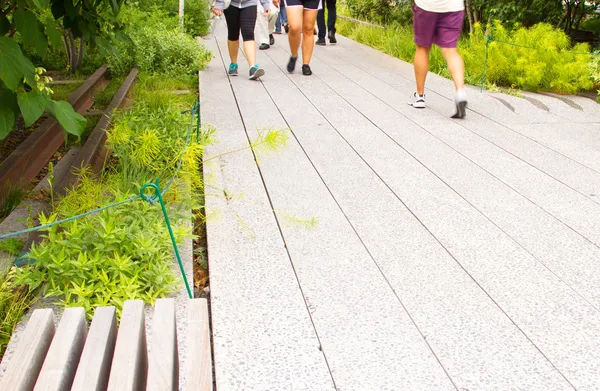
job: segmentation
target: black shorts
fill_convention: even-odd
[[[322,0],[284,0],[285,2],[285,7],[302,7],[306,10],[318,10],[322,9]]]

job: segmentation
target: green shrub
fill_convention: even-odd
[[[82,306],[90,316],[96,306],[114,305],[120,310],[125,300],[141,299],[152,304],[155,299],[173,291],[176,286],[176,277],[166,259],[172,259],[170,242],[165,224],[158,210],[145,202],[138,201],[118,208],[108,209],[93,217],[69,222],[60,227],[54,226],[44,232],[45,241],[40,245],[33,246],[29,255],[35,262],[35,266],[22,268],[18,275],[19,281],[34,289],[43,286],[45,297],[56,297],[64,307]],[[52,222],[58,215],[54,214],[47,219],[42,219],[41,223]]]
[[[596,36],[600,36],[600,17],[594,17],[596,18],[591,18],[584,21],[581,25],[581,29],[584,30],[593,32]]]
[[[41,288],[46,296],[55,297],[61,306],[83,306],[90,317],[96,306],[115,305],[120,313],[124,300],[141,299],[149,303],[175,289],[179,283],[172,269],[173,261],[172,246],[160,207],[138,200],[103,212],[46,229],[41,244],[32,248],[29,256],[36,262],[19,270],[17,277],[18,283],[32,289]],[[133,103],[129,108],[116,114],[115,123],[108,136],[108,143],[115,159],[98,181],[86,168],[79,173],[81,181],[77,188],[70,190],[55,206],[51,215],[40,219],[41,224],[76,215],[137,195],[141,186],[158,178],[164,185],[176,172],[176,167],[184,147],[190,114],[181,114],[182,110],[189,109],[197,97],[196,94],[175,95],[169,92],[172,88],[193,89],[198,81],[192,78],[172,79],[162,76],[140,73],[138,83],[132,91]],[[183,157],[182,170],[177,174],[180,181],[174,182],[165,196],[170,218],[178,243],[188,234],[182,220],[184,210],[190,210],[190,200],[201,186],[199,163],[204,146],[200,143],[191,142]],[[153,98],[158,95],[162,96],[160,105],[154,105]]]
[[[392,2],[388,0],[346,0],[341,5],[340,10],[342,14],[347,14],[355,18],[371,21],[375,23],[386,24],[394,24],[407,25],[412,23],[412,0],[400,0]]]
[[[184,26],[186,33],[195,36],[200,36],[208,34],[210,27],[209,21],[210,15],[210,8],[208,0],[186,0],[184,6]],[[142,0],[138,3],[141,9],[157,9],[166,12],[169,17],[177,21],[179,9],[179,0]]]
[[[134,64],[142,70],[176,77],[182,75],[194,74],[208,63],[210,54],[196,39],[180,31],[177,25],[177,19],[168,15],[165,11],[155,9],[147,13],[131,7],[123,11],[123,17],[127,27],[126,31],[132,42],[121,41],[116,48],[116,53],[108,55],[108,65],[114,75],[122,75],[129,71]]]
[[[38,296],[36,290],[31,290],[25,286],[16,286],[15,277],[16,268],[8,268],[0,269],[0,360],[1,360],[15,328],[22,317],[25,313],[33,304]]]

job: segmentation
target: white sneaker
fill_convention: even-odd
[[[466,114],[466,109],[468,105],[467,97],[466,92],[462,89],[458,91],[457,90],[455,97],[456,112],[455,113],[451,118],[458,118],[460,119],[465,118]]]
[[[423,109],[426,107],[425,104],[425,94],[420,94],[414,93],[414,94],[409,101],[408,104],[414,107],[415,108]]]

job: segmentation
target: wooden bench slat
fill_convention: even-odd
[[[38,377],[54,335],[55,334],[54,315],[52,309],[39,309],[34,311],[22,335],[4,375],[0,381],[0,390],[21,391],[28,391],[32,390]]]
[[[211,346],[208,306],[206,299],[192,299],[189,304],[188,313],[188,333],[189,337],[188,341],[187,368],[187,389],[201,391],[213,391]]]
[[[175,299],[160,299],[156,301],[153,318],[152,341],[151,351],[149,355],[149,365],[147,386],[147,390],[156,391],[177,391],[179,388],[179,366],[175,303]]]
[[[109,378],[111,365],[115,348],[117,334],[116,311],[115,307],[98,307],[95,312],[75,377],[71,391],[99,391],[107,389]]]
[[[34,391],[55,391],[70,390],[85,342],[87,334],[87,324],[85,316],[85,310],[82,308],[67,308],[63,314],[43,364],[35,386]]]
[[[120,326],[118,332],[113,361],[112,360],[111,371],[109,379],[108,391],[143,391],[146,386],[148,363],[144,317],[144,303],[140,300],[133,300],[125,302],[123,307]]]

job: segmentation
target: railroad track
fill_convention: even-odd
[[[5,195],[4,190],[10,187],[23,187],[31,183],[44,168],[65,140],[64,134],[58,122],[52,118],[48,118],[0,164],[0,202]],[[73,161],[72,166],[78,168],[84,166],[91,165],[96,171],[100,169],[106,155],[104,144],[106,137],[106,130],[110,125],[114,111],[121,105],[138,72],[135,67],[125,80],[109,106],[105,111],[83,147],[79,150]],[[109,81],[107,77],[107,66],[102,66],[92,75],[69,97],[68,101],[77,113],[83,114],[92,107],[94,94],[105,88]],[[76,184],[78,178],[72,173],[72,169],[60,178],[55,178],[55,191],[59,194],[63,193],[66,187]]]

